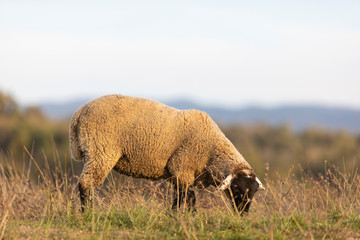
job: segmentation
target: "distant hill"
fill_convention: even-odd
[[[74,112],[84,104],[90,100],[88,99],[78,99],[80,100],[69,101],[71,102],[59,103],[47,103],[41,104],[38,106],[44,114],[51,118],[56,119],[66,119],[71,118]]]
[[[289,124],[296,132],[311,127],[319,127],[331,130],[345,130],[352,133],[360,134],[360,110],[355,110],[344,108],[334,108],[330,107],[306,105],[298,106],[285,106],[273,108],[250,107],[235,109],[231,109],[206,105],[201,105],[192,101],[184,100],[174,100],[170,101],[161,101],[165,104],[179,109],[198,109],[206,112],[217,122],[221,124],[234,124],[238,123],[247,124],[263,123],[275,126],[283,124]],[[38,107],[48,116],[55,119],[68,119],[81,106],[90,99],[82,99],[61,104],[59,103],[43,104]]]

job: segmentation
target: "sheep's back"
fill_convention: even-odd
[[[88,103],[83,107],[79,121],[81,125],[81,138],[90,152],[101,152],[110,157],[115,158],[126,157],[126,160],[131,162],[133,168],[139,169],[143,166],[147,166],[151,165],[154,168],[165,169],[166,162],[186,137],[184,130],[184,124],[182,120],[182,111],[164,105],[155,101],[139,98],[116,95],[109,95],[94,100]],[[147,173],[140,173],[144,175]]]

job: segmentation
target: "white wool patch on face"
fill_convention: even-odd
[[[220,185],[219,190],[225,190],[230,184],[234,176],[231,174],[230,175],[226,177],[226,178],[223,182],[221,186]]]
[[[256,181],[259,185],[259,187],[261,190],[265,190],[265,188],[261,182],[258,178],[259,177],[256,177]]]

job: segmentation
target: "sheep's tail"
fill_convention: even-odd
[[[80,109],[74,114],[70,122],[70,142],[71,156],[73,160],[81,161],[83,158],[83,153],[81,149],[81,146],[79,136],[79,118],[81,114],[82,110],[81,112],[82,109]]]

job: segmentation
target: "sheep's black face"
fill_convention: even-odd
[[[241,173],[234,178],[230,186],[230,187],[234,201],[238,211],[241,213],[246,212],[248,212],[251,204],[251,201],[254,195],[259,188],[259,184],[256,180],[256,178],[255,174],[246,175]]]

